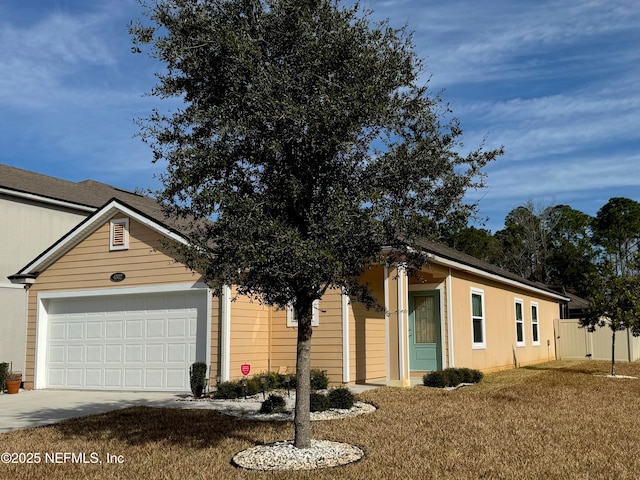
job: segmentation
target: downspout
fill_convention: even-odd
[[[452,369],[455,365],[454,358],[453,327],[452,303],[452,294],[451,267],[448,268],[448,273],[445,284],[446,284],[447,296],[446,294],[447,302],[447,308],[448,334],[449,360],[448,366]]]
[[[231,311],[231,291],[230,286],[223,284],[221,298],[221,330],[220,335],[221,339],[220,354],[220,371],[221,381],[229,381],[230,377],[230,323]]]
[[[349,298],[343,289],[341,297],[341,309],[342,331],[342,353],[343,375],[343,383],[347,385],[350,381],[350,352],[349,319],[349,311],[348,307],[349,303]]]

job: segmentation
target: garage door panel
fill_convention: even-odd
[[[122,389],[122,373],[121,369],[106,368],[104,371],[104,379],[105,377],[104,384],[106,389]]]
[[[125,388],[134,389],[141,389],[145,386],[142,381],[144,372],[143,368],[125,368],[124,373],[124,384]]]
[[[144,346],[141,344],[132,344],[126,346],[125,351],[125,363],[142,363],[144,360],[144,356],[143,354],[144,350]]]
[[[120,321],[108,320],[105,323],[105,339],[123,339],[123,321],[119,320]]]
[[[67,387],[75,388],[79,388],[83,387],[84,373],[84,369],[80,368],[66,368],[66,376],[65,383]]]
[[[124,360],[123,355],[123,345],[105,345],[105,363],[123,363]]]
[[[166,345],[162,344],[146,345],[145,356],[145,363],[164,363],[164,354],[165,346]]]
[[[188,369],[199,355],[206,359],[206,334],[207,330],[206,297],[203,292],[193,293],[180,293],[110,296],[99,298],[88,297],[49,300],[47,304],[48,337],[46,349],[46,386],[55,388],[179,390],[189,390]]]
[[[147,368],[145,371],[145,387],[150,389],[161,388],[164,384],[164,369],[156,368]]]
[[[85,368],[85,375],[84,386],[87,388],[101,388],[103,384],[103,370],[100,368]]]
[[[85,351],[85,361],[88,363],[102,363],[103,361],[102,353],[103,349],[101,345],[87,345]]]
[[[84,363],[84,354],[83,356],[84,348],[82,345],[72,345],[67,347],[67,353],[66,364],[72,364],[76,363],[80,364]]]

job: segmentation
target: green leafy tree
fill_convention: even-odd
[[[410,248],[418,238],[439,232],[448,222],[467,217],[475,207],[462,201],[466,189],[482,186],[481,167],[502,153],[501,149],[460,154],[461,127],[438,98],[430,96],[420,80],[423,68],[413,49],[409,31],[391,28],[387,22],[374,23],[356,7],[342,8],[335,0],[158,0],[145,6],[146,21],[130,25],[135,51],[146,49],[167,66],[150,94],[162,99],[177,97],[185,106],[164,114],[157,110],[141,123],[141,136],[152,148],[155,159],[168,164],[159,196],[169,215],[193,219],[190,246],[182,251],[184,263],[202,272],[216,293],[224,285],[236,285],[239,293],[281,308],[291,304],[297,317],[297,391],[295,413],[295,447],[304,448],[311,444],[311,427],[309,410],[312,303],[330,288],[340,288],[371,307],[375,300],[359,278],[370,263],[381,259],[381,246],[390,246],[393,253],[389,261],[405,260],[410,268],[418,268],[427,260]]]
[[[590,285],[590,302],[584,317],[580,321],[581,325],[593,331],[598,327],[608,326],[612,332],[612,351],[611,374],[615,375],[615,344],[616,332],[629,329],[634,336],[640,336],[640,278],[619,274],[615,265],[610,261],[601,266],[598,273],[589,275]]]
[[[614,264],[621,275],[638,275],[640,271],[634,266],[637,264],[640,241],[640,203],[627,198],[613,197],[598,211],[594,224],[594,241],[604,249],[606,259]]]
[[[571,292],[580,296],[587,296],[589,292],[587,279],[589,274],[594,274],[596,270],[595,262],[596,258],[596,250],[592,241],[592,217],[582,212],[565,205],[556,205],[545,210],[545,216],[550,219],[549,224],[553,226],[549,234],[550,243],[546,269],[549,275],[548,283],[551,285],[564,286]]]

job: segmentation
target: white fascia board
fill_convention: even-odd
[[[26,275],[40,272],[46,268],[85,238],[90,235],[93,231],[107,220],[117,213],[121,213],[179,243],[186,245],[188,242],[184,237],[170,230],[162,225],[127,207],[116,200],[113,200],[87,219],[76,228],[63,237],[47,251],[22,269],[16,276]]]
[[[56,206],[91,213],[95,212],[98,208],[61,200],[60,200],[39,195],[0,187],[0,194],[16,197]]]
[[[484,271],[480,269],[464,264],[447,259],[431,253],[426,253],[431,262],[473,274],[481,277],[512,286],[558,300],[569,301],[569,298],[528,285],[499,275]]]

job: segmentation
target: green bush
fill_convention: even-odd
[[[223,383],[218,384],[217,389],[214,396],[219,399],[236,399],[242,396],[242,386],[239,382],[233,381],[221,382]]]
[[[0,392],[4,391],[5,386],[5,382],[8,376],[9,370],[9,364],[7,363],[0,363]]]
[[[462,376],[458,369],[454,368],[448,368],[443,371],[444,373],[447,384],[447,386],[452,387],[459,385],[462,381]]]
[[[206,386],[206,376],[208,367],[206,363],[202,362],[196,362],[191,365],[190,371],[190,385],[193,395],[197,398],[201,397],[203,393]]]
[[[310,394],[310,412],[321,412],[330,409],[329,400],[326,395],[314,392]]]
[[[284,413],[286,408],[286,403],[283,397],[278,395],[272,394],[261,404],[260,413],[266,414],[277,413]]]
[[[435,371],[425,374],[423,378],[423,385],[428,387],[443,388],[448,386],[448,376],[441,369],[440,371]]]
[[[311,386],[311,390],[322,390],[327,389],[329,381],[325,371],[317,369],[312,369],[310,373],[311,378],[310,379]]]
[[[329,402],[330,408],[343,409],[348,409],[352,408],[355,401],[355,397],[353,393],[347,388],[342,387],[338,387],[330,390],[327,396]]]
[[[454,387],[462,383],[478,383],[484,377],[481,371],[465,368],[448,368],[444,370],[431,372],[423,376],[423,384],[426,386],[439,388],[450,387]]]

